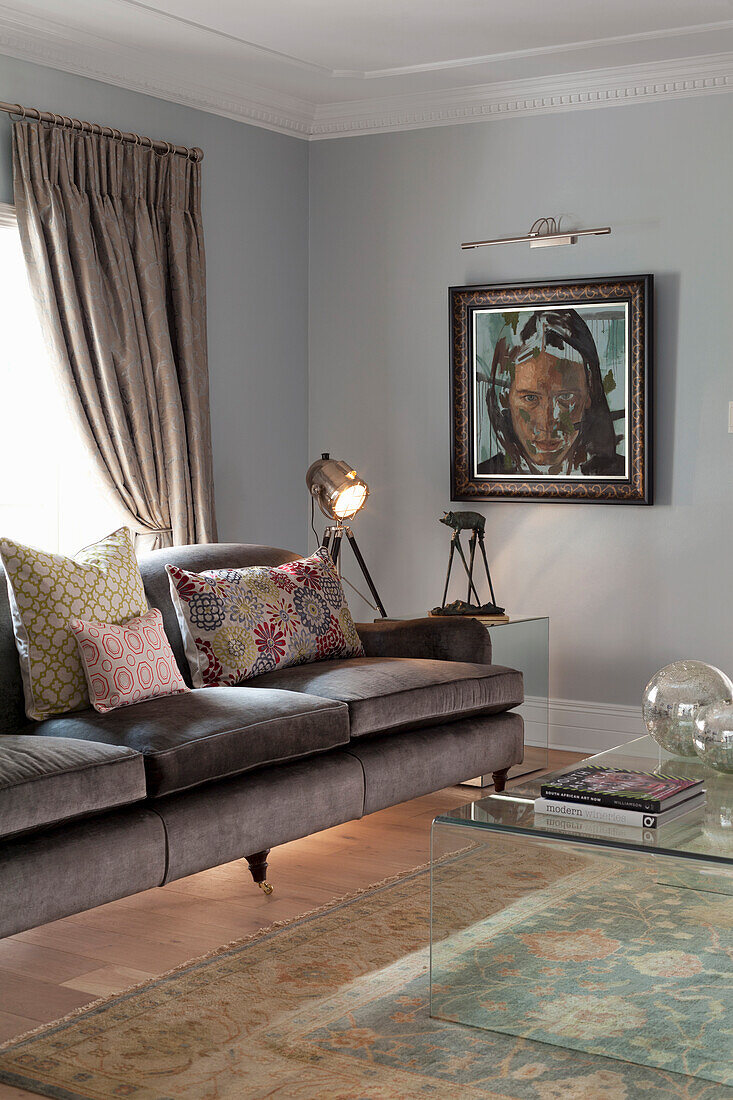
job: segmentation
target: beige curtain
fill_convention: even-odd
[[[200,204],[201,165],[178,155],[157,155],[153,150],[103,137],[20,121],[13,126],[15,207],[33,292],[69,400],[104,476],[128,512],[128,522],[149,546],[215,541],[216,535],[213,488],[206,338],[205,262]]]

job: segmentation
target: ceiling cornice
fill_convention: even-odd
[[[236,87],[219,88],[194,82],[161,67],[158,59],[94,35],[79,33],[0,5],[0,53],[41,64],[310,141],[582,109],[624,105],[733,91],[733,52],[522,80],[496,82],[468,87],[320,105],[239,81]],[[51,109],[64,105],[40,103],[31,105]]]
[[[236,120],[308,139],[315,107],[308,102],[240,81],[236,89],[222,89],[187,80],[178,73],[167,72],[155,58],[136,50],[125,48],[95,35],[69,31],[60,25],[0,6],[0,54],[33,62]],[[49,105],[31,104],[43,108]]]

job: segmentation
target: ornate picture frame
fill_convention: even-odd
[[[449,288],[452,360],[451,389],[451,497],[452,501],[537,500],[589,503],[652,503],[651,410],[653,275],[554,280]]]

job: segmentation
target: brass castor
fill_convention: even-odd
[[[264,850],[246,857],[254,881],[267,896],[272,894],[273,888],[267,881],[266,875],[267,871],[267,857],[269,854],[269,849]]]

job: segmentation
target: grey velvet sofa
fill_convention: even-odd
[[[500,789],[509,767],[523,759],[523,720],[511,710],[524,699],[521,673],[492,664],[489,634],[475,620],[425,620],[357,624],[367,656],[359,659],[321,662],[268,673],[242,686],[211,688],[141,703],[101,715],[90,709],[31,724],[26,718],[4,576],[0,575],[0,937],[237,859],[247,858],[254,880],[266,888],[267,854],[272,847],[481,774],[493,773]],[[140,561],[149,603],[160,609],[179,666],[190,685],[181,636],[169,593],[166,562],[195,571],[209,568],[281,564],[298,556],[269,546],[214,544],[154,551]]]

